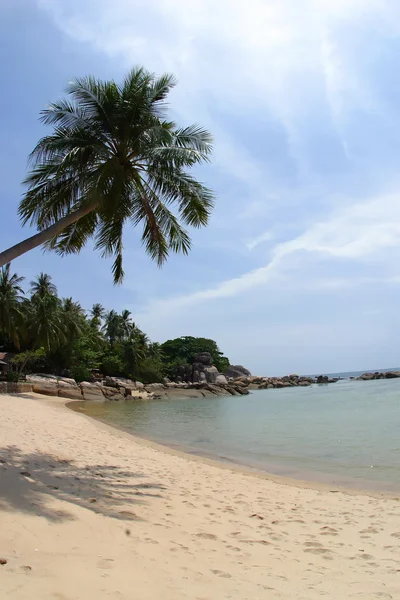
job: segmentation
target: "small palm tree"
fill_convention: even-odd
[[[30,291],[32,296],[36,296],[42,298],[47,295],[57,296],[57,288],[52,282],[52,277],[47,274],[42,272],[37,276],[35,280],[30,283]]]
[[[23,372],[24,368],[32,353],[39,348],[43,348],[48,353],[57,350],[61,345],[67,341],[67,333],[64,315],[61,307],[61,303],[58,297],[53,294],[45,294],[41,295],[37,293],[32,295],[31,299],[24,302],[24,315],[25,319],[24,336],[24,341],[29,350],[26,354],[25,360],[21,365],[19,371],[19,375]]]
[[[21,326],[23,315],[23,291],[20,284],[23,282],[24,278],[17,275],[16,273],[10,274],[10,264],[0,269],[0,330],[7,334],[15,346],[19,348],[19,327]]]
[[[64,334],[69,342],[81,334],[85,318],[83,310],[81,306],[78,302],[74,302],[71,297],[69,298],[64,298],[62,301],[61,311],[62,311],[61,317],[63,321]]]
[[[90,313],[93,319],[96,319],[100,321],[100,320],[104,318],[105,314],[105,310],[101,304],[99,303],[94,303],[90,312]]]
[[[119,337],[120,325],[120,317],[116,311],[113,309],[106,313],[103,328],[104,333],[110,344],[112,346]]]
[[[122,338],[128,338],[131,333],[134,329],[136,325],[132,322],[131,315],[130,311],[125,309],[126,310],[123,310],[120,316],[120,334]]]
[[[183,225],[198,227],[206,226],[213,204],[213,194],[187,171],[208,160],[212,149],[212,138],[208,131],[196,125],[179,127],[167,118],[166,98],[176,83],[172,75],[157,77],[140,67],[132,70],[120,85],[111,80],[105,82],[89,77],[77,79],[70,84],[67,91],[70,98],[52,104],[42,112],[42,122],[55,128],[53,133],[42,138],[30,156],[34,167],[26,179],[28,189],[19,206],[19,214],[24,224],[30,222],[40,232],[0,254],[0,267],[31,249],[43,244],[62,255],[79,252],[91,237],[103,256],[114,256],[112,269],[115,283],[121,282],[124,274],[122,265],[123,229],[125,224],[142,225],[141,239],[147,253],[160,265],[166,260],[170,251],[188,253],[192,242]]]

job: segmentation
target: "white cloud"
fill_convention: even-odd
[[[380,79],[370,76],[374,67],[381,77],[382,40],[395,39],[400,32],[400,4],[391,0],[176,0],[37,0],[39,6],[52,16],[58,27],[73,39],[89,44],[97,51],[113,58],[121,71],[135,64],[143,64],[152,71],[173,71],[180,81],[170,100],[179,121],[198,121],[213,130],[216,146],[211,174],[216,178],[219,199],[215,220],[202,239],[202,247],[219,248],[223,258],[212,263],[212,284],[208,283],[205,268],[200,277],[192,261],[183,272],[168,272],[175,295],[165,299],[162,276],[151,284],[139,321],[158,338],[197,330],[203,335],[212,323],[212,335],[233,347],[240,331],[240,344],[247,350],[289,345],[294,338],[315,348],[325,339],[338,348],[342,342],[331,323],[312,326],[315,308],[304,307],[298,324],[294,317],[284,328],[279,320],[283,299],[288,313],[296,315],[299,292],[324,294],[324,301],[342,294],[399,285],[400,197],[386,192],[397,188],[398,173],[387,173],[387,161],[397,154],[389,144],[386,157],[384,135],[372,160],[376,138],[381,135],[382,124],[395,128],[398,121],[397,106],[389,106],[380,89]],[[378,328],[365,332],[365,318],[378,308],[360,308],[364,321],[357,325],[346,319],[340,332],[344,339],[347,330],[350,346],[357,335],[366,348],[369,338],[383,342],[388,331]],[[265,307],[256,303],[259,294],[265,296]]]
[[[328,257],[341,260],[346,259],[368,262],[372,257],[375,262],[383,250],[400,248],[400,196],[388,195],[344,208],[324,221],[315,224],[298,237],[275,246],[271,259],[267,265],[250,271],[240,276],[222,282],[214,287],[198,291],[188,295],[175,297],[150,304],[148,308],[149,312],[156,311],[164,313],[179,310],[184,307],[215,299],[233,297],[273,281],[275,286],[279,285],[279,279],[287,268],[290,257],[299,253],[312,253],[321,258]],[[399,273],[386,277],[364,277],[336,278],[312,277],[307,270],[303,268],[300,260],[300,268],[297,262],[294,270],[289,270],[293,285],[298,287],[305,270],[307,274],[307,284],[322,289],[341,289],[358,285],[379,284],[397,284],[400,280]],[[386,260],[385,253],[382,260]]]

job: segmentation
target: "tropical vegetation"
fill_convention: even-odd
[[[161,381],[164,376],[175,377],[177,368],[180,364],[193,362],[196,354],[200,352],[209,352],[216,367],[222,372],[230,362],[220,351],[215,341],[209,339],[186,336],[160,343],[152,342],[133,320],[129,309],[118,313],[115,309],[107,310],[99,303],[95,303],[89,311],[84,310],[80,304],[72,298],[60,298],[55,284],[49,274],[41,273],[31,282],[25,293],[23,286],[24,278],[12,272],[9,264],[0,269],[0,350],[13,353],[13,362],[18,375],[30,372],[43,372],[72,377],[78,381],[91,380],[95,374],[128,377],[148,383]]]
[[[174,76],[167,74],[157,77],[142,68],[134,68],[119,85],[114,81],[103,81],[90,77],[76,79],[69,84],[66,98],[53,103],[41,113],[42,122],[53,130],[39,141],[30,156],[31,170],[25,180],[27,190],[19,204],[19,215],[23,223],[33,225],[39,232],[0,254],[0,268],[35,247],[42,245],[62,255],[79,253],[91,238],[102,256],[113,256],[112,271],[115,283],[123,280],[123,232],[126,225],[140,226],[142,243],[147,254],[161,266],[171,252],[189,253],[191,242],[186,226],[201,227],[207,224],[213,204],[213,193],[189,173],[193,168],[209,160],[212,148],[212,138],[208,131],[197,125],[180,127],[168,118],[167,96],[176,83]],[[61,308],[51,295],[43,298],[39,294],[31,308],[37,317],[47,309],[58,315]],[[50,327],[55,336],[50,338],[40,325],[40,340],[59,339],[62,334],[58,323],[54,321]],[[14,299],[11,313],[19,310],[18,281],[13,288]],[[116,323],[112,314],[109,324],[114,336]],[[75,318],[79,320],[77,306],[71,308]],[[5,326],[10,315],[1,313]],[[97,306],[95,319],[102,320]],[[10,293],[4,280],[4,294]],[[120,343],[120,331],[113,342]]]

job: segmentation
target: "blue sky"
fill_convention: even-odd
[[[44,131],[37,114],[48,102],[59,98],[71,77],[92,74],[100,78],[121,78],[130,67],[140,64],[157,73],[174,72],[180,83],[171,96],[172,117],[182,124],[198,122],[212,130],[216,141],[212,164],[197,173],[217,193],[217,203],[209,228],[193,232],[194,247],[189,257],[173,257],[161,271],[151,263],[140,247],[138,230],[125,230],[125,283],[113,288],[109,263],[88,248],[78,257],[62,258],[36,250],[16,260],[13,267],[29,281],[40,271],[50,272],[62,295],[74,295],[86,308],[99,301],[107,308],[130,309],[136,322],[157,342],[181,335],[200,335],[214,338],[233,363],[242,363],[258,374],[329,372],[399,365],[400,219],[400,87],[397,74],[400,66],[400,4],[395,0],[208,0],[4,0],[0,3],[1,96],[0,125],[1,247],[8,247],[30,233],[20,227],[16,213],[28,154]]]

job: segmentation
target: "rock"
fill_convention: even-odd
[[[205,373],[204,372],[200,372],[202,373],[199,373],[199,382],[201,383],[205,383],[207,382],[207,378]]]
[[[73,400],[81,400],[83,399],[81,389],[78,385],[76,388],[74,386],[70,386],[68,387],[64,387],[58,388],[58,396],[61,397]]]
[[[212,384],[216,383],[216,380],[219,374],[218,370],[215,366],[211,366],[209,367],[205,367],[204,370],[207,380],[208,383],[212,383]]]
[[[131,395],[130,397],[136,400],[150,400],[156,397],[158,397],[156,394],[150,393],[144,390],[133,390],[131,391]]]
[[[80,387],[82,392],[83,400],[88,401],[98,401],[102,402],[105,400],[105,396],[103,393],[102,387],[96,385],[88,382],[81,382]]]
[[[298,381],[298,386],[306,387],[312,385],[311,382],[307,381],[308,380]]]
[[[358,378],[360,380],[370,380],[374,379],[374,374],[372,373],[365,373]]]
[[[101,388],[101,391],[105,398],[105,399],[113,401],[120,401],[125,399],[125,394],[122,394],[120,390],[123,388],[118,389],[105,386]]]
[[[150,384],[145,384],[147,385],[142,387],[147,390],[153,390],[164,389],[164,385],[161,383],[152,383]]]
[[[117,388],[117,381],[112,377],[106,376],[105,381],[105,386],[115,388]]]
[[[328,376],[323,376],[321,375],[316,378],[316,383],[319,384],[326,384],[330,381],[329,380]]]
[[[216,377],[215,383],[219,385],[226,385],[228,383],[226,377],[224,375],[220,374]]]
[[[205,366],[210,367],[211,367],[212,363],[212,358],[210,353],[206,352],[201,352],[197,354],[196,354],[194,358],[194,363],[199,363]]]
[[[227,377],[231,377],[235,378],[243,376],[247,376],[247,377],[251,376],[251,375],[250,371],[241,365],[231,365],[224,371],[224,375]]]
[[[240,378],[238,379],[234,379],[233,382],[235,386],[243,387],[247,387],[248,383],[243,380],[245,378]]]
[[[390,371],[385,373],[385,377],[388,379],[395,378],[399,378],[400,376],[400,372],[398,371]]]
[[[168,377],[164,377],[162,381],[163,384],[166,385],[170,383],[171,383],[171,381]]]
[[[6,565],[8,563],[7,559],[3,558],[0,558],[0,565]]]

